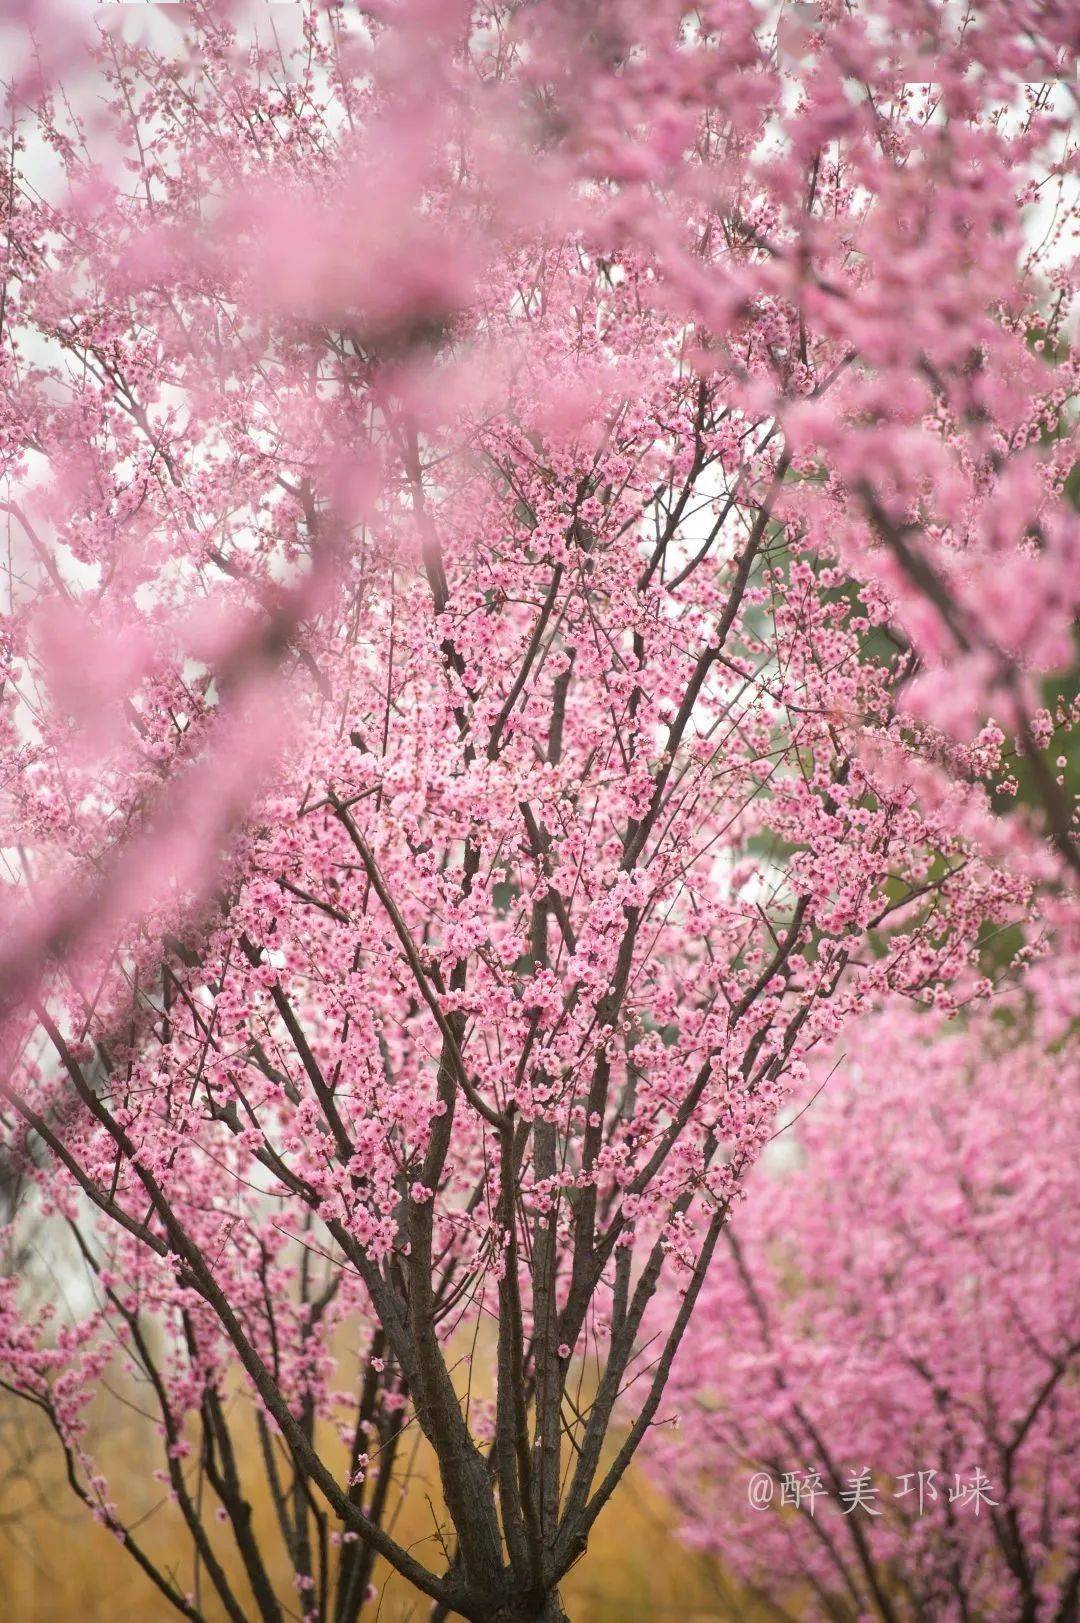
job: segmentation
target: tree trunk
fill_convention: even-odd
[[[569,1623],[568,1617],[564,1609],[557,1591],[552,1591],[537,1607],[534,1602],[523,1600],[512,1600],[492,1617],[492,1623]]]
[[[557,1590],[551,1592],[538,1603],[534,1597],[513,1596],[493,1611],[474,1614],[470,1611],[469,1616],[482,1615],[487,1623],[570,1623]],[[459,1613],[450,1611],[444,1604],[435,1604],[430,1614],[429,1623],[444,1623],[459,1617]]]

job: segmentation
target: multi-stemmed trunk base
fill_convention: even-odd
[[[538,1609],[531,1603],[524,1602],[519,1605],[510,1603],[493,1616],[491,1623],[570,1623],[557,1592],[553,1592],[545,1598]]]

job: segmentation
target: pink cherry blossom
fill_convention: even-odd
[[[821,1050],[879,1005],[939,1018],[1031,976],[1053,1025],[1066,999],[1047,950],[1068,929],[1078,847],[1065,773],[1077,711],[1066,696],[1079,577],[1071,468],[1069,12],[1023,0],[986,0],[972,16],[896,0],[809,6],[782,21],[743,0],[691,11],[672,0],[472,7],[455,0],[259,9],[197,1],[182,8],[116,8],[10,85],[2,173],[5,279],[0,309],[0,504],[6,532],[0,654],[4,936],[0,943],[0,1147],[33,1197],[9,1215],[12,1257],[31,1222],[47,1223],[87,1286],[68,1315],[4,1278],[0,1322],[3,1380],[51,1421],[75,1491],[182,1616],[202,1616],[186,1579],[154,1565],[124,1492],[93,1457],[86,1398],[119,1362],[159,1434],[161,1486],[207,1592],[230,1619],[359,1616],[379,1557],[446,1616],[559,1623],[559,1587],[660,1411],[668,1375],[731,1213]],[[426,1552],[398,1543],[387,1507],[421,1435],[436,1459],[444,1525]],[[249,1510],[256,1480],[273,1506],[292,1574],[280,1595]],[[493,1397],[473,1388],[471,1341],[493,1326]],[[260,1453],[240,1459],[234,1411],[248,1413]],[[209,1538],[212,1502],[235,1560]]]
[[[799,1592],[813,1594],[803,1617],[1067,1617],[1079,1582],[1075,1548],[1080,1504],[1071,1466],[1077,1424],[1078,1282],[1072,1238],[1078,1215],[1078,1188],[1070,1146],[1076,1140],[1077,1054],[1019,1007],[952,1023],[889,1012],[869,1018],[850,1036],[819,1101],[797,1123],[799,1166],[758,1178],[704,1291],[668,1388],[684,1422],[675,1438],[658,1438],[650,1459],[666,1484],[677,1483],[686,1540],[716,1554],[735,1580],[783,1607]],[[842,1498],[852,1469],[866,1461],[873,1467],[873,1509],[850,1509]],[[778,1496],[766,1514],[748,1507],[747,1477],[770,1472]],[[819,1494],[803,1492],[815,1472]]]

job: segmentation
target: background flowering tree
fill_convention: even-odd
[[[1078,1281],[1070,1237],[1078,1216],[1078,1185],[1067,1147],[1076,1134],[1076,1054],[1060,1016],[1024,1030],[983,1012],[967,1026],[888,1015],[869,1020],[812,1111],[797,1125],[801,1166],[775,1178],[760,1175],[710,1276],[668,1389],[685,1423],[676,1440],[657,1441],[652,1457],[682,1501],[684,1534],[785,1616],[1068,1619],[1075,1612],[1080,1575],[1076,1554],[1080,1501],[1069,1465],[1077,1427]],[[765,1512],[748,1508],[747,1479],[752,1470],[774,1473],[775,1499]],[[851,1485],[868,1465],[876,1469],[861,1505]]]
[[[4,1294],[4,1379],[48,1414],[82,1495],[181,1613],[204,1616],[202,1595],[154,1564],[91,1455],[84,1406],[119,1343],[153,1410],[168,1491],[215,1601],[232,1617],[286,1615],[266,1546],[283,1540],[306,1617],[355,1617],[379,1555],[441,1608],[475,1619],[559,1617],[558,1587],[647,1431],[734,1198],[814,1046],[883,995],[948,1005],[983,991],[985,930],[1024,918],[1076,859],[1067,806],[1038,680],[1069,665],[1076,539],[1065,489],[1065,201],[1031,253],[1021,231],[1031,186],[1064,185],[1060,80],[1068,19],[994,7],[972,28],[899,5],[764,21],[742,2],[700,13],[673,6],[404,7],[392,20],[298,8],[298,41],[244,44],[226,8],[186,8],[170,46],[109,30],[60,76],[47,57],[12,89],[4,314],[5,510],[10,520],[3,735],[11,925],[3,951],[4,1134],[27,1195],[9,1230],[43,1216],[70,1235],[94,1306],[64,1325],[31,1314],[13,1276]],[[437,1554],[421,1561],[383,1525],[394,1462],[412,1433],[435,1452],[445,1513]],[[236,1375],[279,1526],[258,1526],[236,1436]],[[994,813],[1023,748],[1042,825]],[[493,1325],[493,1403],[470,1390],[470,1338]],[[685,1289],[658,1345],[645,1318],[666,1268]],[[636,1398],[615,1454],[604,1447],[626,1383]]]

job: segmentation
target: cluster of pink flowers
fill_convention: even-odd
[[[730,1579],[784,1607],[813,1594],[801,1616],[1063,1619],[1072,1614],[1080,1584],[1080,1496],[1073,1468],[1078,1411],[1080,1285],[1073,1246],[1080,1196],[1074,1162],[1079,1072],[1070,1023],[1047,1009],[1037,1018],[1013,998],[965,1023],[879,1013],[853,1032],[821,1096],[787,1140],[799,1162],[773,1175],[762,1169],[702,1294],[668,1389],[682,1426],[653,1445],[650,1462],[678,1490],[685,1539],[717,1555]],[[748,1475],[774,1471],[777,1487],[767,1515],[751,1507]],[[860,1504],[851,1501],[851,1480],[867,1470]],[[818,1494],[843,1507],[829,1516]]]

